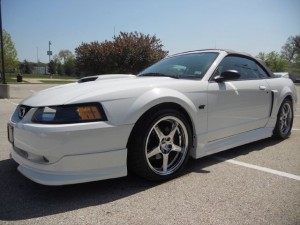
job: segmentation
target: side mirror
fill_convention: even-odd
[[[227,70],[223,72],[222,71],[221,75],[216,75],[218,76],[214,77],[214,81],[218,82],[222,82],[230,80],[236,80],[240,78],[240,75],[238,71],[234,70]]]

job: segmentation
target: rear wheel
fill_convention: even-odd
[[[147,115],[140,121],[136,125],[130,139],[128,147],[128,165],[130,170],[139,175],[151,180],[166,180],[177,176],[186,163],[189,157],[189,151],[192,141],[192,135],[190,126],[182,113],[176,110],[170,109],[165,109]]]
[[[284,139],[290,136],[293,123],[293,108],[292,101],[289,99],[285,99],[280,107],[278,114],[277,119],[276,125],[274,129],[274,137],[282,139]]]

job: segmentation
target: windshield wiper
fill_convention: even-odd
[[[175,76],[173,75],[169,75],[161,73],[156,73],[152,72],[150,73],[146,73],[138,75],[139,76],[150,76],[165,77],[169,77],[179,79],[179,75]]]

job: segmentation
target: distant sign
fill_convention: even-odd
[[[52,55],[52,51],[47,51],[47,55]]]

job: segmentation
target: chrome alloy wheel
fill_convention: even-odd
[[[186,155],[188,151],[188,133],[185,124],[181,120],[176,117],[172,116],[165,116],[159,120],[153,125],[148,134],[146,141],[145,149],[146,159],[149,166],[151,170],[157,174],[162,175],[167,175],[171,174],[177,170],[182,164],[187,156]]]
[[[285,134],[289,133],[292,125],[292,110],[290,104],[286,102],[286,104],[285,102],[281,108],[281,110],[279,119],[280,131],[283,132],[281,133],[287,135]]]

